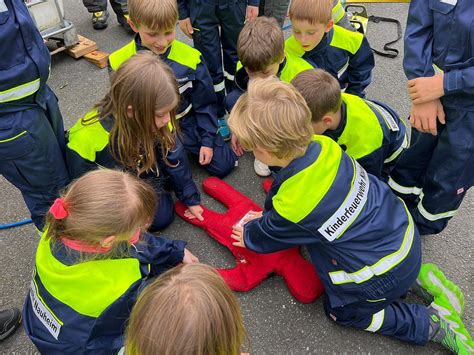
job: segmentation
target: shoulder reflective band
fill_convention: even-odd
[[[399,131],[399,127],[396,121],[392,115],[383,107],[375,103],[368,100],[364,100],[372,109],[377,111],[383,118],[388,127],[393,131]]]
[[[358,163],[353,160],[355,167],[354,177],[351,188],[343,203],[338,209],[318,230],[327,240],[332,241],[338,238],[348,229],[358,216],[366,204],[369,188],[369,180],[366,172]]]
[[[376,263],[370,266],[366,266],[358,271],[351,273],[347,273],[343,270],[329,273],[329,275],[333,284],[358,283],[356,284],[362,283],[370,279],[375,275],[379,276],[387,272],[404,260],[410,251],[414,238],[414,226],[412,218],[405,205],[404,205],[408,219],[408,225],[401,245],[399,249],[393,253],[388,255],[381,259]]]
[[[367,331],[372,332],[376,332],[382,327],[384,319],[384,309],[382,309],[382,310],[374,314],[373,313],[371,324],[364,330]]]
[[[21,99],[31,95],[39,90],[40,84],[40,80],[39,78],[35,80],[19,86],[0,92],[0,103],[4,103]]]

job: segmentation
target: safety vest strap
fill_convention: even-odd
[[[345,11],[342,5],[341,0],[338,0],[336,4],[336,5],[333,6],[332,13],[332,18],[334,22],[334,23],[338,23],[343,17],[345,15]]]
[[[114,52],[109,56],[109,62],[112,69],[112,70],[116,71],[121,65],[131,57],[137,53],[135,40],[132,40],[131,42]]]
[[[314,135],[312,140],[320,145],[320,153],[314,163],[289,178],[282,183],[277,193],[273,198],[273,205],[275,209],[281,216],[294,223],[298,223],[313,211],[331,188],[337,175],[342,156],[342,151],[338,145],[328,137]],[[304,185],[304,189],[300,188]]]
[[[346,153],[352,157],[358,159],[368,155],[381,147],[383,142],[383,131],[379,121],[376,115],[369,105],[362,99],[354,95],[343,93],[341,98],[346,105],[346,126],[337,141],[338,144],[346,146]]]
[[[9,89],[4,91],[0,91],[0,103],[4,103],[19,100],[23,98],[27,97],[33,94],[39,90],[40,86],[40,78],[34,80],[18,86]]]
[[[382,258],[373,265],[368,265],[357,271],[351,273],[342,270],[328,273],[333,284],[340,285],[338,284],[355,283],[360,284],[370,279],[375,276],[379,276],[389,271],[402,262],[406,258],[410,251],[415,237],[415,230],[413,221],[411,216],[405,205],[403,203],[408,219],[408,225],[405,232],[403,240],[398,250]]]
[[[125,293],[134,283],[142,278],[138,259],[132,258],[92,260],[72,265],[65,265],[55,258],[51,251],[51,242],[46,239],[47,229],[43,234],[38,247],[36,258],[36,267],[38,275],[45,289],[58,300],[70,307],[80,314],[91,317],[98,317],[109,306]]]
[[[354,55],[359,49],[362,43],[364,36],[360,33],[355,31],[351,31],[337,25],[334,25],[333,30],[333,35],[330,44],[331,46],[343,49],[349,52]]]

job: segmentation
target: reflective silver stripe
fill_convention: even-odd
[[[343,8],[340,0],[339,0],[336,5],[336,6],[333,7],[332,13],[332,17],[333,21],[337,24],[338,21],[343,17],[344,13],[344,8]]]
[[[189,104],[187,108],[183,111],[178,114],[176,114],[176,119],[179,119],[186,115],[192,108],[192,104]]]
[[[457,4],[457,0],[440,0],[440,2],[445,3],[451,5],[455,5]]]
[[[422,202],[423,202],[424,195],[421,191],[420,197],[420,201],[417,206],[418,209],[421,215],[426,219],[430,221],[434,221],[446,218],[450,218],[454,216],[457,212],[457,209],[441,213],[436,214],[432,214],[427,211],[426,210],[423,206]]]
[[[393,253],[386,256],[373,265],[365,267],[353,273],[347,273],[343,270],[329,273],[329,275],[333,284],[358,283],[356,284],[362,283],[370,279],[375,275],[379,276],[390,270],[406,258],[411,248],[414,238],[414,226],[412,218],[405,205],[404,205],[408,219],[408,226],[405,233],[403,241],[399,249]]]
[[[372,332],[376,332],[382,327],[384,319],[384,309],[380,311],[374,314],[373,313],[371,324],[364,330],[367,331]]]
[[[219,92],[225,89],[225,84],[223,80],[221,83],[214,85],[214,90],[215,92]]]
[[[358,163],[353,161],[353,165],[355,162],[355,170],[354,174],[355,178],[352,184],[351,190],[349,192],[344,201],[334,214],[318,229],[319,233],[328,240],[332,241],[340,237],[352,224],[356,219],[366,204],[369,188],[369,180],[366,172]]]
[[[0,0],[0,13],[3,12],[9,11],[8,10],[8,9],[4,1],[5,0]]]
[[[187,83],[179,87],[179,93],[181,94],[189,88],[192,88],[193,86],[192,81],[188,81]]]
[[[403,186],[399,184],[392,179],[392,177],[390,177],[388,183],[389,186],[395,191],[399,193],[409,195],[409,194],[420,195],[421,191],[421,188],[415,187],[417,186],[409,187]]]
[[[0,103],[18,100],[31,95],[39,90],[40,84],[40,79],[38,79],[5,91],[0,91]]]
[[[402,151],[408,147],[408,138],[405,132],[403,143],[402,141],[402,144],[400,146],[391,156],[384,160],[384,163],[388,163],[396,159],[402,152]]]
[[[227,80],[234,81],[234,75],[233,75],[229,73],[224,70],[224,76]]]
[[[117,355],[125,355],[125,347],[122,347],[119,351]]]
[[[340,69],[338,71],[338,78],[339,78],[345,73],[348,68],[349,64],[349,59],[347,59],[347,61],[344,66]]]
[[[370,107],[379,112],[379,113],[383,118],[390,130],[395,131],[399,131],[399,127],[395,119],[386,109],[379,105],[373,102],[366,100],[364,100]]]

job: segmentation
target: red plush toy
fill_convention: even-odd
[[[203,207],[203,222],[196,219],[190,220],[183,216],[187,207],[179,201],[176,205],[176,211],[179,216],[188,222],[202,228],[212,237],[231,250],[237,262],[236,268],[230,269],[218,269],[218,271],[233,291],[249,291],[260,283],[272,273],[280,275],[285,279],[288,289],[297,300],[303,303],[311,303],[323,293],[323,286],[315,270],[314,266],[301,256],[297,247],[278,252],[266,254],[259,254],[244,248],[234,246],[231,236],[233,226],[240,222],[249,211],[263,211],[256,203],[236,190],[231,186],[216,177],[209,177],[203,181],[203,188],[205,192],[225,205],[229,210],[225,213],[218,213]]]

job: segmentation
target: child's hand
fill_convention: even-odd
[[[245,248],[245,246],[243,234],[243,227],[239,226],[234,226],[233,229],[231,236],[231,238],[235,240],[232,244],[239,247]]]
[[[193,219],[197,218],[199,221],[203,221],[205,219],[202,217],[203,209],[200,205],[196,205],[194,206],[188,206],[188,209],[185,211],[184,216],[189,219]]]
[[[194,31],[189,17],[179,21],[179,26],[181,30],[187,37],[192,38],[192,35]]]
[[[260,212],[254,211],[250,211],[247,215],[245,219],[243,220],[243,224],[247,223],[255,219],[262,217],[263,213],[261,210]]]
[[[199,158],[199,163],[202,165],[206,165],[210,163],[213,157],[213,148],[207,147],[202,146],[200,149]]]
[[[232,149],[236,155],[240,157],[241,156],[244,154],[244,151],[237,138],[233,133],[231,136],[231,145]]]
[[[251,21],[258,16],[259,11],[259,7],[257,6],[247,6],[246,11],[246,17],[245,21],[247,22]]]
[[[431,77],[421,77],[414,79],[408,81],[408,92],[413,104],[420,104],[429,102],[438,99],[444,95],[444,87],[443,83],[444,75],[442,74],[438,74]]]
[[[437,117],[441,124],[445,124],[445,116],[444,112],[443,107],[439,99],[437,99],[426,103],[413,105],[411,110],[410,117],[410,122],[412,127],[423,133],[430,133],[436,136],[437,134]]]
[[[184,256],[182,261],[184,264],[188,264],[200,262],[198,261],[200,260],[187,249],[185,247],[184,252]]]

